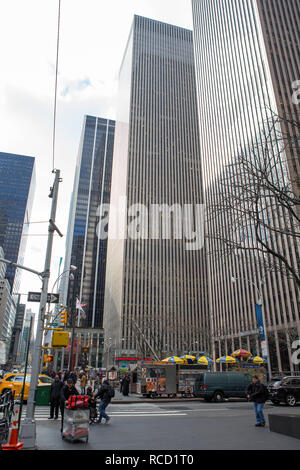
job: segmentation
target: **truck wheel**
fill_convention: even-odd
[[[154,399],[155,397],[156,399],[156,394],[157,393],[153,392],[150,394],[150,398]]]
[[[213,396],[214,401],[217,402],[223,402],[224,400],[224,396],[222,391],[216,391]]]
[[[295,406],[296,404],[296,399],[294,395],[290,394],[289,393],[286,397],[286,402],[288,406]]]

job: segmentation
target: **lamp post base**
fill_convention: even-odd
[[[22,423],[20,429],[19,439],[23,442],[24,442],[23,449],[31,449],[35,450],[37,448],[36,445],[36,424],[35,420],[25,418]]]

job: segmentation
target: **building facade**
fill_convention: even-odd
[[[101,360],[102,342],[103,337],[102,332],[106,260],[107,240],[98,238],[99,210],[100,204],[108,204],[110,199],[110,191],[115,122],[110,120],[92,116],[85,116],[79,150],[70,207],[64,270],[67,271],[71,265],[77,266],[77,270],[73,271],[74,279],[69,281],[69,271],[63,275],[59,290],[61,295],[60,302],[69,308],[69,326],[73,320],[76,327],[81,328],[75,340],[76,363],[80,362],[80,356],[81,346],[90,348],[88,353],[90,364],[98,367]],[[76,298],[84,305],[84,315],[76,310]]]
[[[28,231],[31,212],[35,188],[35,159],[31,157],[0,152],[0,246],[3,247],[5,258],[15,263],[23,264],[27,239],[26,235]],[[6,276],[11,288],[12,293],[19,293],[20,277],[21,270],[7,265]]]
[[[182,217],[186,217],[186,207],[194,209],[202,204],[201,169],[192,32],[188,30],[135,15],[119,74],[119,91],[112,179],[111,202],[112,210],[117,211],[116,224],[110,218],[107,263],[104,318],[106,364],[111,365],[117,356],[140,357],[161,357],[190,350],[204,349],[208,340],[201,316],[204,300],[200,290],[204,282],[201,247],[188,248],[186,233],[180,233]]]
[[[16,311],[15,320],[13,328],[9,352],[9,359],[11,362],[11,364],[16,364],[20,359],[20,354],[19,352],[21,344],[21,338],[26,309],[26,305],[20,303],[20,295],[17,296],[18,299],[16,307]]]
[[[4,363],[8,362],[11,340],[12,340],[13,330],[16,314],[16,305],[13,298],[11,294],[11,290],[9,282],[5,277],[6,271],[6,266],[4,263],[0,263],[0,328],[1,356],[1,362]],[[0,247],[0,258],[4,258],[4,253],[2,247]]]
[[[271,168],[271,183],[279,188],[292,182],[295,192],[299,175],[299,149],[289,153],[289,149],[282,150],[280,146],[280,135],[288,128],[279,127],[275,117],[288,110],[294,117],[299,114],[299,109],[292,103],[292,82],[299,78],[299,2],[277,0],[192,0],[194,31],[194,42],[203,180],[206,204],[208,212],[206,234],[208,280],[207,291],[208,303],[207,310],[212,338],[213,352],[216,357],[227,354],[240,347],[246,348],[254,354],[262,354],[255,308],[259,296],[262,300],[271,371],[295,371],[292,359],[292,341],[300,337],[299,292],[295,280],[281,269],[266,269],[267,253],[256,251],[259,237],[287,259],[288,263],[299,271],[299,244],[296,239],[268,229],[268,225],[279,228],[288,227],[290,222],[279,205],[269,206],[264,198],[260,198],[256,207],[264,207],[260,223],[256,228],[246,216],[251,194],[246,191],[246,176],[236,164],[244,155],[251,165],[260,165],[263,159]],[[238,198],[241,219],[237,227],[243,226],[243,249],[240,249],[242,236],[240,230],[236,229],[233,211],[220,211],[212,217],[213,208],[222,207],[224,196],[232,191],[229,181],[237,188],[240,183],[240,194]],[[237,248],[221,256],[227,243],[228,227],[232,228]],[[273,137],[267,143],[266,136]]]

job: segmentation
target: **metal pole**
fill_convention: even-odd
[[[24,396],[25,387],[27,370],[28,363],[28,359],[30,346],[32,329],[33,319],[33,318],[31,315],[30,322],[29,333],[26,350],[25,366],[24,373],[24,377],[22,389],[21,393],[20,404],[19,414],[18,421],[18,430],[20,430],[21,419],[22,411]]]
[[[20,437],[24,443],[23,448],[36,448],[36,423],[34,418],[35,406],[35,402],[38,383],[38,379],[40,371],[40,364],[41,358],[43,333],[45,310],[47,302],[48,283],[49,283],[51,259],[53,242],[54,231],[57,230],[55,223],[59,184],[60,180],[60,170],[54,170],[55,178],[53,189],[49,197],[52,197],[51,213],[49,222],[47,247],[45,260],[44,271],[42,274],[42,288],[38,319],[36,335],[33,351],[33,353],[31,380],[27,404],[26,417],[21,426],[20,433]]]
[[[72,369],[72,362],[74,346],[75,326],[75,319],[74,310],[75,309],[71,308],[71,324],[72,330],[71,345],[69,361],[69,371],[73,370]]]

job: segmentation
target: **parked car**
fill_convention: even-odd
[[[249,385],[252,381],[252,377],[249,373],[239,372],[203,372],[196,378],[194,396],[205,399],[207,401],[213,400],[216,402],[222,402],[226,398],[247,398],[247,390]]]
[[[4,377],[0,382],[0,394],[3,394],[10,390],[15,391],[15,399],[21,393],[23,385],[24,378],[24,374],[19,374],[8,373]],[[28,399],[30,383],[31,378],[31,374],[26,374],[25,386],[24,395],[24,400]],[[51,384],[53,381],[53,379],[45,375],[40,374],[38,380],[38,385],[47,384]]]
[[[285,376],[281,380],[270,382],[272,383],[268,384],[269,397],[273,404],[278,405],[282,402],[290,406],[295,406],[300,400],[300,376]]]

